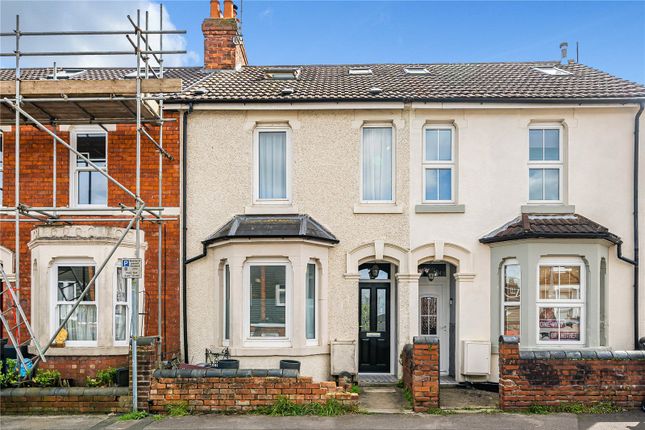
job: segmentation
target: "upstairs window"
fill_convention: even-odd
[[[558,202],[562,201],[562,172],[563,172],[561,127],[557,126],[542,127],[530,127],[529,133],[529,201],[534,202]]]
[[[256,160],[255,167],[256,176],[255,193],[255,201],[258,203],[288,203],[290,199],[289,190],[290,173],[289,162],[289,146],[287,130],[271,129],[257,130],[255,139],[256,143],[255,156]]]
[[[94,275],[96,268],[92,265],[75,265],[68,264],[55,266],[55,284],[56,288],[54,306],[54,330],[63,321]],[[68,333],[67,342],[70,346],[91,346],[96,344],[98,323],[97,310],[97,286],[95,282],[84,297],[80,304],[66,323],[65,327]]]
[[[521,273],[519,261],[512,259],[506,261],[502,268],[502,334],[510,336],[520,336],[521,294]]]
[[[394,160],[393,131],[392,127],[374,126],[370,126],[362,128],[362,151],[361,155],[362,163],[361,198],[362,202],[375,203],[390,203],[394,202]]]
[[[75,162],[73,167],[74,201],[77,206],[83,206],[94,205],[103,206],[107,205],[107,178],[83,159],[75,155]],[[72,135],[75,141],[76,150],[86,157],[106,173],[107,169],[107,134],[103,132],[91,132],[87,133],[77,132]]]
[[[580,344],[584,342],[585,291],[585,266],[580,258],[563,258],[559,259],[549,258],[540,260],[538,268],[538,298],[537,302],[538,320],[538,343],[572,344]]]
[[[424,192],[423,199],[424,203],[444,203],[453,202],[455,165],[454,160],[454,135],[452,126],[433,126],[425,128],[424,137],[423,160],[423,185]]]

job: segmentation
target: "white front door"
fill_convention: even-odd
[[[436,336],[439,337],[440,347],[440,374],[448,374],[449,370],[449,306],[448,308],[449,293],[447,285],[431,285],[433,286],[424,288],[420,295],[419,306],[419,331],[420,335]]]

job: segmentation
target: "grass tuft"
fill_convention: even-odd
[[[134,420],[140,420],[145,418],[149,415],[147,412],[143,411],[134,411],[123,414],[119,418],[119,420],[123,421]]]
[[[409,388],[407,388],[407,387],[403,389],[403,394],[404,398],[406,401],[409,409],[413,409],[413,398],[412,393]]]
[[[187,402],[179,402],[175,403],[166,405],[166,411],[169,416],[185,416],[190,415],[192,411],[191,411]]]
[[[315,403],[301,404],[297,404],[284,397],[280,397],[274,404],[267,406],[263,406],[248,412],[254,414],[274,416],[304,416],[308,415],[323,416],[337,416],[359,412],[356,406],[344,404],[334,399],[330,399],[324,404]]]
[[[429,409],[428,409],[427,413],[433,415],[451,415],[455,414],[455,411],[447,409],[437,408],[431,408]]]
[[[565,403],[555,406],[549,406],[536,404],[528,407],[525,412],[529,414],[540,414],[561,413],[584,414],[607,414],[620,412],[624,411],[624,409],[609,402],[600,402],[594,404],[572,403]]]
[[[356,385],[352,385],[350,391],[352,393],[360,394],[364,391],[363,390],[360,386]]]

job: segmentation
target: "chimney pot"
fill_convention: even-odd
[[[210,0],[210,18],[213,19],[217,19],[222,17],[220,6],[220,1],[218,0]]]
[[[224,18],[234,18],[234,9],[233,0],[224,0]]]

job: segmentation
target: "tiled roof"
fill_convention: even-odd
[[[68,80],[91,80],[132,79],[125,76],[131,73],[135,72],[137,68],[82,68],[70,68],[70,70],[83,70],[84,72],[73,76],[69,76]],[[164,68],[164,78],[177,78],[182,79],[182,89],[185,89],[212,73],[200,67],[171,67],[169,68]],[[27,68],[21,69],[21,80],[47,80],[49,75],[53,75],[54,70],[51,66],[47,68]],[[15,69],[6,69],[0,69],[0,80],[15,80]],[[59,73],[67,68],[58,68]]]
[[[605,239],[616,244],[621,242],[619,237],[609,232],[607,228],[587,218],[577,214],[524,214],[499,228],[479,239],[481,243],[493,243],[512,240],[539,238],[564,238]]]
[[[581,64],[561,64],[556,62],[524,62],[518,63],[415,64],[331,65],[275,66],[246,66],[236,70],[214,72],[197,85],[179,95],[178,99],[185,100],[227,102],[286,102],[309,101],[470,101],[498,99],[503,100],[535,100],[542,101],[581,99],[645,99],[645,87]],[[299,69],[298,79],[280,80],[267,78],[267,71]],[[554,66],[569,73],[565,75],[548,75],[535,68]],[[350,75],[348,70],[353,67],[371,68],[372,74]],[[409,74],[404,70],[411,67],[426,68],[429,74]]]
[[[332,233],[308,215],[303,215],[236,215],[232,219],[202,242],[205,245],[224,240],[244,238],[248,239],[257,238],[297,238],[314,240],[332,243],[338,243],[338,241]]]

